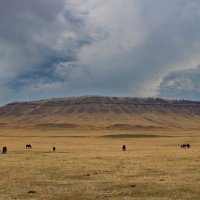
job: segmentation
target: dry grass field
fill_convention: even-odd
[[[92,199],[127,200],[131,199],[138,200],[170,200],[175,199],[200,200],[200,136],[198,131],[189,132],[167,131],[113,131],[93,130],[43,129],[1,129],[0,131],[0,147],[7,146],[9,151],[6,155],[0,154],[0,199],[17,199],[66,200]],[[180,149],[180,143],[191,143],[192,149]],[[34,149],[25,149],[25,145],[31,143]],[[121,148],[124,143],[127,147],[127,151],[123,152]],[[56,152],[52,152],[52,146],[56,146]]]

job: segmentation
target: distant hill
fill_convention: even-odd
[[[200,102],[183,100],[166,100],[158,98],[141,98],[119,97],[84,96],[82,97],[53,99],[25,102],[16,102],[8,104],[0,108],[0,127],[11,126],[23,126],[41,128],[68,128],[70,129],[85,128],[121,130],[147,130],[176,128],[177,129],[196,129],[200,128]]]

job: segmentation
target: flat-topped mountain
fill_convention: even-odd
[[[162,129],[171,128],[200,128],[200,102],[183,100],[166,100],[158,98],[141,98],[119,97],[84,96],[82,97],[52,99],[26,102],[16,102],[8,104],[0,108],[0,126],[18,126],[56,128],[95,128],[118,129],[124,129],[129,130],[136,129],[153,129],[164,128]]]

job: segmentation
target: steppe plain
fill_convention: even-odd
[[[115,105],[114,110],[98,112],[90,107],[90,112],[83,111],[88,105],[84,104],[84,109],[78,104],[68,107],[66,111],[62,113],[56,106],[45,107],[40,104],[29,106],[25,109],[24,105],[13,104],[0,108],[0,147],[7,146],[8,150],[7,154],[0,154],[0,199],[5,200],[17,199],[66,200],[80,200],[84,199],[89,200],[95,199],[124,200],[132,199],[137,200],[200,200],[200,140],[199,105],[160,105],[149,105],[127,105]],[[184,143],[192,144],[190,149],[183,149],[179,147]],[[24,148],[26,144],[31,144],[33,148],[29,149]],[[101,102],[103,108],[112,106]],[[69,112],[72,107],[76,107],[76,112]],[[122,145],[126,145],[127,151],[122,151]],[[56,152],[52,151],[52,146],[56,146]],[[122,114],[119,109],[127,111]],[[93,101],[92,107],[96,106]]]

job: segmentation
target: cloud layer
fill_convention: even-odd
[[[200,93],[195,85],[195,96],[193,86],[183,87],[180,92],[177,85],[198,79],[191,68],[200,64],[200,29],[199,25],[200,17],[199,9],[200,4],[199,0],[174,0],[170,1],[160,0],[96,0],[92,1],[86,0],[50,0],[46,1],[42,0],[0,0],[0,92],[0,104],[18,100],[25,100],[82,95],[89,95],[140,96],[154,96],[199,99]]]
[[[158,91],[160,96],[167,98],[189,99],[198,100],[199,100],[200,88],[200,66],[197,67],[197,68],[179,71],[176,71],[169,74],[163,79],[160,85],[159,91]]]

